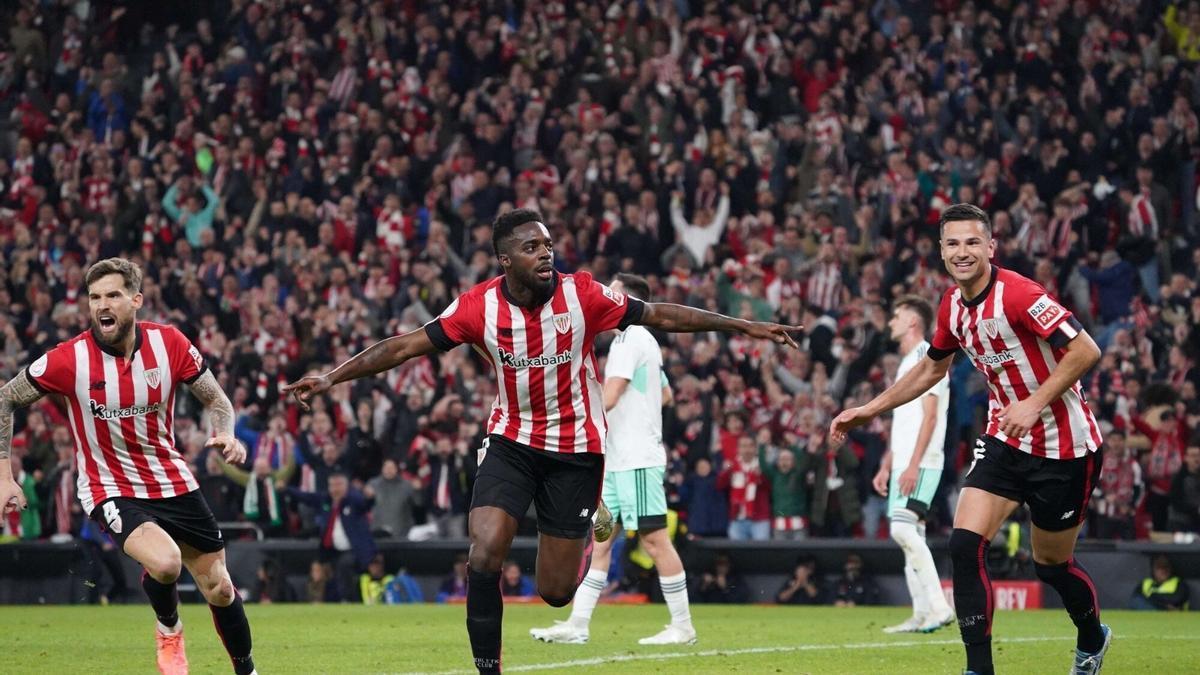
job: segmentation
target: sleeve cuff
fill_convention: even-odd
[[[926,352],[926,356],[935,361],[940,361],[953,354],[958,350],[951,349],[953,350],[942,349],[931,345]]]
[[[430,340],[436,348],[443,352],[448,351],[454,348],[459,344],[450,338],[446,333],[441,323],[440,319],[435,319],[424,326],[425,331]]]
[[[41,394],[48,395],[53,393],[45,387],[29,372],[28,367],[26,367],[24,371],[27,379]]]
[[[209,370],[209,369],[206,363],[203,363],[198,371],[192,377],[183,379],[183,383],[190,385],[199,379],[203,374]]]
[[[1084,330],[1083,326],[1074,316],[1070,316],[1059,324],[1051,334],[1045,339],[1054,349],[1062,349]]]
[[[617,327],[618,330],[623,330],[632,325],[639,324],[644,313],[645,304],[642,300],[627,296],[627,307],[623,316]]]

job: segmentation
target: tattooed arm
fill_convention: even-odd
[[[234,414],[232,404],[217,382],[211,370],[205,370],[190,386],[191,392],[203,405],[210,417],[213,435],[204,446],[219,449],[226,461],[236,465],[245,461],[247,452],[243,444],[234,437]]]
[[[291,393],[306,411],[312,398],[326,391],[335,384],[376,374],[396,367],[410,359],[435,352],[437,348],[423,327],[405,334],[381,340],[343,363],[326,374],[305,377],[280,389],[283,394]]]
[[[26,500],[22,489],[13,478],[10,456],[13,430],[13,412],[16,408],[28,406],[42,397],[42,393],[30,381],[26,372],[22,370],[11,380],[0,389],[0,512],[6,513],[12,509],[25,509]]]

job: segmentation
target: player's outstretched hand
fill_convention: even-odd
[[[309,402],[316,396],[328,390],[331,385],[329,378],[323,375],[305,376],[297,382],[288,384],[280,388],[280,392],[285,395],[291,393],[304,411],[310,410]]]
[[[848,431],[868,423],[873,417],[861,406],[848,409],[839,414],[831,423],[829,434],[831,442],[839,445],[845,441]]]
[[[12,511],[19,511],[26,508],[27,502],[22,487],[12,479],[0,482],[0,513],[6,514]]]
[[[226,462],[235,465],[239,465],[245,462],[247,456],[247,452],[245,447],[242,443],[232,436],[228,434],[218,434],[206,442],[205,447],[215,449],[221,452]]]
[[[803,326],[788,326],[766,322],[749,322],[742,331],[745,335],[758,339],[769,340],[778,344],[791,346],[798,349],[798,345],[789,333],[794,332],[803,332]]]

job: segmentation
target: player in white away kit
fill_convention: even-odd
[[[959,498],[949,545],[952,559],[955,608],[967,657],[967,673],[993,674],[991,647],[993,599],[986,563],[989,542],[1016,507],[1023,502],[1029,506],[1032,523],[1031,542],[1037,576],[1057,591],[1078,632],[1072,674],[1099,673],[1113,634],[1100,621],[1096,591],[1090,576],[1074,559],[1074,549],[1102,463],[1099,427],[1083,396],[1079,379],[1100,359],[1100,351],[1076,319],[1036,282],[990,264],[996,248],[987,214],[971,204],[956,204],[943,211],[940,222],[942,258],[956,286],[946,292],[939,307],[934,337],[926,357],[895,384],[866,405],[844,411],[831,423],[831,440],[841,443],[847,431],[920,396],[945,376],[955,350],[962,349],[987,378],[990,392],[987,429],[977,442],[975,456]]]
[[[943,446],[946,432],[949,397],[949,379],[946,375],[922,396],[893,410],[889,449],[873,482],[876,491],[889,498],[890,535],[902,548],[905,558],[905,578],[913,603],[913,616],[900,624],[884,628],[885,633],[916,632],[932,632],[952,622],[954,615],[942,591],[935,564],[925,538],[925,518],[941,478],[944,464]],[[933,322],[933,309],[920,297],[907,296],[897,299],[889,325],[892,339],[898,341],[903,355],[896,376],[899,380],[924,358],[929,347],[924,337]]]
[[[683,565],[667,533],[667,505],[664,485],[666,454],[662,439],[662,405],[670,403],[670,392],[662,368],[661,348],[651,333],[642,326],[630,325],[613,341],[606,361],[603,400],[609,423],[603,493],[603,500],[627,530],[637,530],[659,574],[660,584],[672,621],[657,635],[638,640],[642,645],[693,644],[696,638],[688,603],[686,578]],[[530,631],[533,638],[548,642],[579,644],[588,642],[590,618],[606,583],[610,562],[611,540],[595,544],[590,569],[576,594],[569,619],[547,628],[535,628]],[[640,277],[619,273],[610,288],[647,302],[651,298],[648,283]]]
[[[188,671],[176,585],[182,566],[188,568],[209,605],[216,628],[238,675],[253,673],[251,634],[243,607],[225,567],[224,542],[215,519],[174,440],[173,415],[175,391],[183,382],[207,410],[214,434],[207,444],[231,462],[244,462],[247,450],[234,437],[233,408],[197,349],[175,327],[135,320],[142,303],[140,267],[126,259],[112,258],[94,264],[85,275],[92,326],[88,331],[60,344],[30,364],[0,390],[0,504],[24,506],[19,486],[13,483],[9,459],[14,407],[30,405],[45,395],[55,396],[67,409],[79,470],[77,492],[84,511],[106,531],[124,552],[143,566],[142,585],[157,616],[157,666],[164,675],[185,675]]]

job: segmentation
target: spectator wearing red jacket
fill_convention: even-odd
[[[735,540],[767,540],[770,536],[770,521],[771,513],[769,483],[760,466],[754,439],[748,435],[744,435],[738,441],[737,457],[723,469],[718,479],[718,488],[728,493],[730,506],[729,538]]]
[[[1167,527],[1168,513],[1170,501],[1169,494],[1173,477],[1180,469],[1187,438],[1187,428],[1184,420],[1177,420],[1173,409],[1164,406],[1151,409],[1145,416],[1133,415],[1131,419],[1134,428],[1150,441],[1150,451],[1145,458],[1148,489],[1146,500],[1146,507],[1152,517],[1152,526],[1155,531],[1165,531]]]

